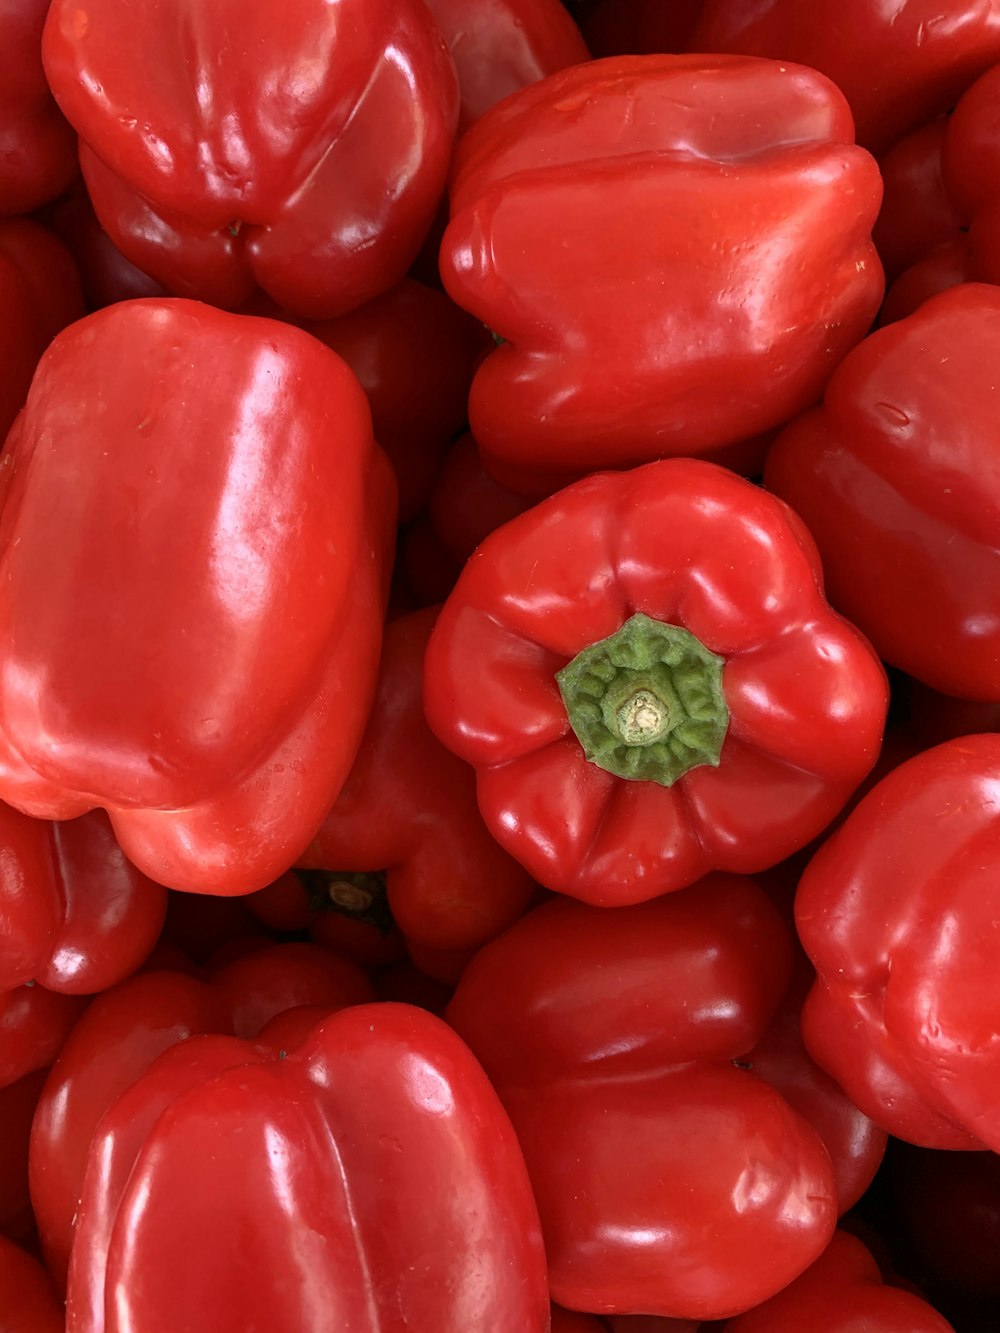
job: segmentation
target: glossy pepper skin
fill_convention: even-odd
[[[371,986],[360,969],[331,951],[307,944],[280,944],[245,955],[200,977],[169,970],[144,972],[97,996],[65,1042],[45,1082],[32,1127],[29,1163],[31,1197],[46,1261],[54,1280],[63,1288],[88,1152],[99,1121],[118,1096],[137,1079],[163,1051],[194,1034],[219,1033],[253,1041],[274,1017],[299,1006],[322,1006],[327,1014],[343,1006],[367,1003],[372,997]]]
[[[74,324],[49,347],[3,456],[0,522],[0,798],[36,817],[66,819],[103,805],[127,856],[151,878],[170,887],[226,894],[252,891],[283,872],[313,835],[350,769],[374,690],[394,521],[394,486],[388,464],[372,440],[369,408],[355,377],[335,355],[298,329],[178,300],[139,300],[115,305]],[[73,560],[53,561],[52,550],[72,551]]]
[[[698,454],[753,472],[763,454],[755,438],[815,401],[837,361],[865,334],[882,298],[883,276],[870,236],[882,191],[874,159],[854,144],[851,116],[840,92],[823,76],[802,67],[736,56],[666,56],[608,58],[558,72],[497,105],[473,126],[456,148],[450,193],[451,218],[441,246],[441,277],[447,291],[504,340],[478,370],[469,399],[470,425],[489,471],[508,487],[537,496],[597,468],[630,466],[661,456]]]
[[[5,70],[0,92],[0,217],[9,217],[30,212],[63,192],[73,182],[78,170],[73,131],[57,107],[46,80],[41,57],[41,39],[49,0],[4,0],[0,8],[0,38],[5,58]]]
[[[690,883],[714,867],[748,874],[774,864],[821,832],[875,761],[888,701],[884,671],[864,639],[824,602],[816,547],[796,515],[752,484],[709,462],[666,459],[626,473],[601,473],[576,483],[501,527],[478,547],[441,611],[425,660],[425,709],[431,726],[445,743],[477,769],[479,806],[495,837],[545,886],[603,906],[637,902]]]
[[[822,405],[783,429],[767,454],[764,484],[800,512],[820,548],[831,602],[866,633],[883,659],[943,693],[981,700],[1000,700],[1000,557],[995,536],[1000,503],[1000,435],[997,424],[997,386],[1000,369],[1000,288],[968,283],[934,297],[909,316],[870,335],[834,372]]]
[[[82,11],[74,0],[58,0],[50,9],[42,42],[46,74],[58,102],[80,136],[81,165],[98,218],[126,257],[173,293],[235,308],[260,287],[287,309],[322,319],[343,313],[391,286],[405,274],[430,225],[443,189],[457,116],[457,83],[450,57],[424,5],[414,0],[303,0],[252,7],[230,0],[207,7],[196,0],[153,0],[138,10],[121,0],[97,0]],[[131,54],[138,49],[157,52],[154,70]]]
[[[905,762],[880,781],[811,860],[798,886],[795,911],[798,931],[819,975],[803,1011],[803,1035],[814,1058],[839,1082],[857,1106],[897,1138],[929,1148],[1000,1150],[1000,1116],[996,1096],[998,1061],[995,1037],[1000,1010],[993,942],[997,917],[1000,814],[996,777],[1000,756],[1000,735],[982,734],[950,740]]]
[[[691,889],[631,907],[603,910],[560,898],[537,908],[476,954],[460,981],[445,1016],[475,1052],[501,1095],[522,1144],[543,1222],[552,1299],[572,1309],[602,1314],[640,1312],[680,1318],[722,1318],[773,1295],[819,1255],[833,1231],[838,1204],[830,1155],[816,1130],[775,1089],[747,1068],[788,987],[792,966],[792,935],[764,893],[750,880],[717,873]]]
[[[204,1038],[169,1051],[106,1115],[88,1165],[70,1275],[66,1328],[73,1333],[107,1333],[265,1327],[277,1333],[343,1333],[466,1332],[542,1333],[549,1328],[545,1262],[535,1205],[514,1132],[490,1084],[466,1047],[441,1020],[408,1005],[357,1006],[326,1019],[284,1059],[231,1038]],[[175,1210],[183,1197],[183,1222]]]
[[[34,820],[9,807],[0,806],[0,843],[4,853],[0,869],[0,991],[10,991],[31,981],[62,994],[93,994],[124,979],[140,966],[158,939],[166,913],[166,890],[148,879],[127,860],[118,845],[105,815],[97,811],[63,823]]]
[[[814,1333],[821,1328],[824,1333],[912,1333],[954,1333],[951,1324],[925,1301],[911,1292],[884,1284],[877,1263],[862,1242],[847,1232],[838,1230],[820,1258],[787,1288],[753,1310],[727,1322],[720,1333]]]
[[[43,1266],[28,1253],[0,1235],[0,1292],[3,1296],[0,1312],[0,1333],[65,1333],[65,1320],[63,1307],[52,1288]]]
[[[960,95],[979,74],[1000,59],[1000,10],[989,0],[900,0],[888,5],[876,0],[759,0],[750,6],[739,0],[705,0],[688,49],[738,53],[804,63],[824,73],[844,91],[856,122],[858,142],[878,153],[903,135],[952,108]]]
[[[427,726],[422,703],[422,668],[425,649],[437,616],[437,607],[393,619],[386,627],[378,690],[358,756],[343,790],[298,865],[329,872],[335,884],[337,872],[384,872],[386,893],[393,919],[408,938],[438,949],[474,949],[500,932],[523,912],[536,886],[525,870],[494,840],[477,807],[474,772],[440,743]]]

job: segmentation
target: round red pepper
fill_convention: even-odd
[[[604,905],[641,901],[691,882],[713,867],[747,873],[773,865],[822,831],[875,762],[885,718],[887,687],[882,667],[862,636],[826,606],[814,543],[794,513],[750,483],[706,461],[666,460],[626,473],[601,474],[579,482],[498,529],[477,549],[440,614],[425,661],[425,705],[430,725],[450,748],[477,768],[479,805],[496,838],[546,887]]]

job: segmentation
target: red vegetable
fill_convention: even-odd
[[[291,0],[248,7],[237,0],[218,0],[208,9],[197,0],[148,0],[139,10],[122,0],[91,0],[84,12],[74,0],[54,0],[46,23],[43,47],[46,74],[58,102],[80,136],[80,162],[97,215],[113,241],[131,261],[174,293],[235,308],[259,287],[288,309],[318,318],[340,315],[402,279],[431,223],[444,185],[457,113],[457,84],[451,60],[422,2],[411,0]],[[136,59],[136,52],[155,53],[155,61]]]
[[[645,1313],[704,1319],[725,1317],[772,1296],[820,1254],[834,1228],[838,1202],[830,1154],[816,1131],[777,1090],[747,1068],[787,989],[792,967],[792,938],[774,907],[752,881],[715,874],[689,890],[632,907],[600,910],[564,899],[542,905],[480,951],[465,971],[446,1013],[491,1076],[518,1132],[542,1217],[552,1298],[571,1309],[602,1313]],[[873,1174],[883,1143],[875,1135],[869,1175]]]
[[[626,473],[597,475],[576,484],[500,528],[478,548],[446,603],[430,641],[425,667],[425,704],[430,725],[451,749],[478,768],[479,805],[493,834],[544,886],[604,905],[641,901],[691,882],[713,867],[749,873],[774,864],[821,832],[875,761],[887,707],[884,672],[863,638],[825,605],[814,543],[793,513],[749,483],[710,463],[671,459]]]
[[[867,634],[882,658],[942,692],[980,700],[1000,700],[1000,554],[996,538],[1000,501],[1000,432],[997,390],[1000,374],[1000,289],[969,283],[936,296],[907,318],[875,332],[847,356],[830,381],[823,404],[782,430],[768,454],[764,483],[801,513],[820,548],[831,602]]]
[[[903,763],[874,787],[811,861],[797,889],[796,918],[800,937],[819,974],[803,1013],[803,1035],[814,1058],[834,1076],[855,1103],[894,1136],[927,1147],[969,1149],[984,1145],[1000,1152],[1000,1108],[995,1097],[1000,1064],[995,1035],[1000,1018],[1000,1001],[994,944],[1000,910],[1000,798],[997,791],[1000,736],[988,734],[950,740]]]
[[[355,377],[337,357],[303,332],[278,322],[231,315],[192,302],[137,300],[110,307],[66,329],[47,351],[0,465],[4,495],[0,534],[0,797],[31,815],[64,820],[103,805],[126,854],[150,877],[169,886],[226,894],[258,889],[284,871],[313,835],[350,769],[374,690],[394,514],[393,485],[387,462],[372,442],[369,409]]]
[[[29,1254],[0,1235],[0,1292],[4,1293],[0,1308],[0,1333],[64,1333],[65,1323],[62,1306],[54,1292],[42,1265]]]
[[[882,191],[875,162],[853,143],[853,126],[844,98],[826,78],[800,66],[729,56],[647,56],[599,60],[554,74],[491,109],[462,139],[455,152],[450,219],[441,250],[441,276],[448,292],[505,340],[477,372],[469,400],[470,423],[489,472],[512,489],[539,496],[595,468],[629,466],[668,454],[705,455],[752,472],[764,454],[755,438],[815,401],[835,364],[866,332],[882,298],[883,278],[870,236]]]
[[[257,1047],[220,1037],[195,1039],[169,1050],[105,1117],[87,1170],[70,1275],[67,1333],[158,1333],[166,1328],[202,1331],[262,1325],[276,1333],[345,1329],[386,1333],[433,1328],[436,1333],[542,1333],[549,1326],[545,1266],[536,1211],[516,1139],[489,1083],[466,1048],[441,1021],[414,1007],[386,1004],[352,1008],[320,1023],[303,1045],[279,1061]]]

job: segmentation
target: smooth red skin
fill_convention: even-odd
[[[0,993],[0,1089],[35,1071],[47,1067],[56,1057],[75,1024],[87,1006],[88,997],[57,993],[43,986],[28,983],[4,994]]]
[[[238,307],[259,286],[285,308],[319,319],[350,311],[403,277],[429,228],[444,186],[457,115],[457,81],[450,57],[424,6],[407,0],[341,0],[333,13],[325,0],[298,0],[248,9],[234,0],[205,9],[193,0],[153,0],[138,13],[114,0],[96,0],[83,14],[72,0],[55,0],[46,23],[42,50],[48,80],[61,107],[80,135],[80,161],[97,216],[114,243],[133,263],[176,294]],[[154,72],[128,54],[138,49],[158,52]]]
[[[440,1020],[408,1005],[359,1006],[325,1020],[298,1049],[279,1062],[248,1046],[242,1067],[223,1069],[233,1044],[203,1072],[182,1067],[177,1079],[155,1067],[104,1120],[85,1185],[69,1299],[68,1329],[74,1333],[248,1327],[256,1321],[277,1332],[432,1329],[447,1333],[488,1328],[499,1333],[541,1333],[549,1327],[545,1266],[536,1211],[518,1145],[498,1099],[470,1053]],[[170,1052],[174,1068],[185,1053]]]
[[[882,298],[883,275],[869,236],[882,193],[874,159],[854,145],[851,116],[839,90],[815,71],[737,56],[623,56],[563,70],[507,99],[480,119],[456,147],[451,186],[451,218],[441,246],[441,279],[451,296],[505,339],[475,374],[468,416],[487,469],[508,488],[537,497],[597,468],[625,467],[666,455],[706,455],[753,474],[764,455],[758,436],[816,401],[836,362],[865,334]]]
[[[0,798],[36,817],[66,819],[103,805],[125,854],[148,876],[170,887],[221,894],[252,892],[285,871],[315,832],[350,769],[374,690],[394,523],[394,482],[387,462],[372,440],[368,404],[352,372],[331,352],[297,328],[177,300],[137,300],[118,304],[79,321],[53,342],[40,365],[25,409],[7,443],[0,539]],[[54,548],[75,552],[69,563],[51,560]],[[37,687],[38,661],[45,663],[44,691]]]
[[[749,6],[741,0],[705,0],[700,20],[691,37],[689,49],[760,56],[810,65],[832,79],[846,96],[857,125],[857,141],[879,153],[909,131],[948,111],[971,82],[1000,58],[1000,12],[991,0],[963,0],[943,6],[939,0],[907,0],[889,5],[862,0],[760,0]]]
[[[440,33],[449,48],[458,75],[460,94],[459,133],[498,101],[556,71],[591,59],[590,53],[579,28],[560,0],[428,0],[428,6]]]
[[[849,1233],[838,1230],[822,1256],[786,1289],[749,1312],[727,1322],[722,1333],[815,1333],[821,1329],[823,1333],[954,1333],[951,1325],[918,1295],[883,1284],[878,1265],[863,1244]]]
[[[65,1323],[63,1307],[52,1287],[44,1268],[37,1260],[6,1238],[0,1236],[0,1292],[4,1293],[0,1308],[0,1333],[64,1333]]]
[[[466,423],[468,393],[475,366],[492,342],[487,331],[440,292],[407,277],[395,287],[336,320],[303,322],[303,327],[338,354],[351,367],[365,391],[371,407],[374,435],[393,465],[399,488],[399,522],[411,520],[425,502],[444,451]]]
[[[664,460],[629,472],[600,474],[575,484],[497,530],[479,547],[444,606],[429,644],[425,665],[425,709],[430,726],[448,747],[477,768],[479,806],[494,835],[544,886],[603,906],[637,902],[692,882],[713,868],[748,874],[775,864],[823,830],[876,760],[886,713],[884,671],[861,636],[825,604],[816,547],[796,515],[755,486],[717,466],[700,460]],[[693,768],[671,787],[619,779],[587,761],[569,723],[554,675],[585,646],[608,637],[636,612],[685,628],[726,661],[722,681],[731,719],[719,766]]]
[[[49,211],[48,222],[72,253],[79,271],[88,310],[93,311],[120,300],[167,295],[164,288],[128,260],[114,244],[98,222],[84,184],[80,185]]]
[[[139,1077],[162,1051],[191,1035],[206,1033],[236,1034],[250,1040],[273,1017],[288,1008],[318,1004],[328,1013],[334,1008],[369,1000],[372,992],[357,968],[317,946],[282,944],[236,959],[215,973],[208,982],[192,976],[168,972],[141,974],[97,997],[66,1042],[50,1074],[35,1117],[30,1154],[31,1195],[47,1263],[57,1283],[64,1285],[76,1210],[89,1146],[101,1117],[118,1096]]]
[[[945,187],[942,168],[942,155],[948,119],[940,117],[919,127],[901,139],[878,159],[884,190],[882,205],[873,230],[873,239],[890,282],[934,247],[957,236],[962,220]]]
[[[881,327],[905,318],[917,311],[927,300],[951,288],[973,280],[975,276],[967,236],[959,233],[953,240],[939,244],[918,259],[897,278],[888,289],[877,321]]]
[[[553,1304],[551,1333],[604,1333],[607,1329],[614,1333],[696,1333],[701,1326],[701,1321],[675,1320],[657,1316],[635,1315],[615,1316],[605,1319],[588,1314],[568,1310]]]
[[[332,908],[317,908],[303,880],[291,870],[271,885],[241,900],[255,917],[273,931],[307,931],[314,942],[329,947],[367,968],[376,968],[399,961],[405,957],[406,942],[398,927],[392,926],[387,929]]]
[[[220,898],[208,895],[170,891],[162,941],[179,949],[191,960],[201,965],[213,957],[218,949],[231,940],[249,937],[257,933],[265,944],[271,942],[270,937],[258,924],[258,918],[250,909],[252,895],[236,898]]]
[[[13,1083],[0,1089],[0,1235],[19,1242],[29,1239],[33,1228],[28,1179],[28,1150],[32,1120],[46,1075],[46,1070],[38,1070]]]
[[[553,1305],[551,1311],[551,1328],[550,1333],[606,1333],[607,1325],[603,1320],[591,1315],[567,1310],[561,1307]]]
[[[166,890],[145,877],[123,856],[104,813],[97,811],[63,823],[36,820],[0,804],[0,844],[4,849],[0,872],[0,990],[12,990],[33,980],[49,990],[78,995],[93,994],[129,976],[144,961],[159,937],[166,913]]]
[[[651,54],[687,51],[691,33],[698,18],[703,0],[671,0],[667,5],[660,0],[597,0],[581,9],[580,16],[581,29],[595,57],[629,54]]]
[[[0,33],[5,62],[4,76],[0,91],[0,218],[28,213],[67,189],[78,172],[75,135],[58,109],[47,84],[41,60],[41,37],[49,0],[2,0],[0,7]]]
[[[528,873],[495,841],[478,810],[474,772],[435,737],[425,721],[422,696],[422,663],[438,609],[433,607],[394,619],[386,626],[378,690],[353,770],[316,836],[298,862],[299,866],[336,871],[385,871],[388,901],[394,920],[408,940],[439,950],[473,950],[512,923],[525,909],[536,886]]]
[[[796,927],[819,975],[803,1011],[803,1037],[812,1055],[841,1085],[857,1106],[894,1136],[924,1147],[1000,1150],[1000,1116],[996,1100],[998,1057],[994,1038],[1000,1006],[992,944],[996,912],[996,851],[1000,814],[995,775],[1000,761],[1000,735],[984,734],[952,740],[909,759],[882,779],[813,858],[800,881],[796,903]]]
[[[834,1227],[837,1204],[831,1160],[818,1135],[781,1095],[742,1067],[778,1009],[793,966],[790,933],[766,895],[750,880],[718,874],[685,891],[631,907],[604,910],[562,899],[540,906],[477,954],[462,976],[445,1016],[481,1060],[511,1114],[528,1162],[545,1232],[553,1299],[573,1309],[601,1313],[646,1312],[681,1318],[719,1318],[754,1304],[790,1280],[821,1251]]]
[[[6,435],[23,404],[36,366],[47,345],[59,330],[85,313],[79,276],[70,253],[52,232],[27,218],[0,220],[0,442]]]
[[[804,415],[780,433],[766,458],[765,485],[792,505],[806,522],[820,549],[831,602],[867,634],[882,658],[942,692],[980,700],[1000,700],[996,662],[1000,649],[1000,557],[995,538],[1000,499],[1000,450],[994,387],[999,370],[1000,291],[984,284],[965,284],[933,297],[907,318],[873,333],[845,359],[830,381],[822,407]]]
[[[893,1143],[888,1174],[893,1205],[892,1217],[923,1267],[939,1281],[959,1290],[996,1298],[1000,1293],[1000,1280],[996,1260],[1000,1239],[1000,1159],[993,1153],[942,1152]]]
[[[810,1264],[824,1248],[836,1223],[836,1204],[829,1158],[816,1133],[767,1085],[727,1064],[696,1064],[620,1079],[601,1073],[531,1089],[500,1089],[524,1152],[542,1220],[553,1300],[572,1308],[609,1313],[646,1312],[693,1319],[725,1317],[767,1299]]]
[[[539,1086],[597,1065],[619,1077],[694,1060],[734,1061],[774,1088],[821,1137],[833,1164],[840,1213],[854,1205],[875,1176],[886,1146],[886,1134],[855,1108],[835,1082],[809,1059],[799,1032],[799,1013],[813,973],[799,953],[793,962],[781,916],[752,881],[715,873],[687,890],[632,907],[606,910],[558,898],[532,911],[468,964],[449,1007],[448,1018],[473,1049],[497,1085]]]
[[[466,1041],[496,1085],[542,1086],[554,1080],[570,1081],[583,1070],[600,1068],[604,1075],[624,1077],[695,1061],[727,1062],[740,1058],[761,1040],[792,978],[792,952],[789,930],[762,891],[751,880],[718,873],[683,891],[629,907],[602,909],[558,897],[534,909],[475,955],[464,973],[446,1013],[449,1022]]]
[[[994,65],[963,94],[948,122],[942,154],[942,167],[945,184],[962,222],[968,227],[969,271],[973,280],[1000,283],[1000,190],[994,182],[1000,163],[1000,66]]]

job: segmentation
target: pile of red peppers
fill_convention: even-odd
[[[1000,0],[28,0],[0,0],[0,1002],[0,1333],[995,1333],[1000,1327]]]

